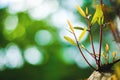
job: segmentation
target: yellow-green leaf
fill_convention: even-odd
[[[88,7],[86,7],[86,15],[88,15]]]
[[[101,54],[103,58],[106,58],[106,56],[103,51],[102,54]]]
[[[76,42],[75,44],[74,40],[67,36],[64,36],[64,39],[70,43],[74,45],[76,45]]]
[[[83,45],[80,46],[84,49],[85,49],[85,46]]]
[[[104,21],[104,16],[102,16],[101,23],[102,25]]]
[[[68,19],[67,22],[69,26],[71,31],[74,32],[74,29],[70,21]]]
[[[84,28],[84,29],[80,35],[78,39],[79,42],[81,39],[82,39],[86,32],[86,28]]]
[[[93,24],[97,21],[99,25],[103,24],[104,18],[103,11],[102,10],[102,6],[100,5],[96,5],[96,10],[94,14],[92,19],[91,24]]]
[[[74,29],[80,30],[84,30],[85,29],[79,26],[75,26]]]
[[[76,7],[79,13],[84,17],[86,17],[86,14],[85,13],[79,5],[76,5]]]
[[[112,52],[112,56],[115,57],[116,56],[116,52]]]

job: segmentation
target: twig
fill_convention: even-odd
[[[102,29],[103,25],[101,23],[100,28],[100,36],[99,49],[99,53],[98,64],[98,68],[100,68],[101,64],[100,65],[101,61],[101,53],[102,41]],[[100,0],[100,4],[102,8],[103,0]]]
[[[99,56],[98,63],[99,63],[98,67],[102,66],[100,65],[101,57],[101,53],[102,41],[102,29],[103,25],[100,25],[100,36],[99,49]]]
[[[91,53],[85,48],[83,48],[86,52],[94,58],[94,55]]]
[[[107,62],[109,65],[109,51],[107,54]]]
[[[115,61],[112,63],[114,64],[120,61],[120,59],[119,59]]]
[[[103,0],[100,0],[100,4],[102,5],[103,4]]]
[[[92,45],[92,47],[94,58],[96,62],[97,67],[99,65],[98,62],[97,57],[96,59],[95,48],[94,47],[92,34],[91,29],[91,24],[88,18],[87,18],[89,30],[90,36],[90,41]]]
[[[88,61],[84,55],[80,47],[76,36],[74,32],[73,34],[75,38],[75,40],[77,44],[77,46],[80,52],[84,59],[90,67],[94,70],[96,70]]]

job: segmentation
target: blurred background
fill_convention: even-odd
[[[95,10],[94,5],[94,4],[99,3],[98,0],[0,0],[0,80],[79,80],[87,78],[92,72],[92,71],[81,56],[77,48],[64,40],[63,37],[66,35],[70,36],[71,34],[66,30],[68,27],[66,20],[67,18],[71,21],[73,25],[77,26],[81,26],[83,27],[87,26],[86,22],[82,16],[77,12],[76,8],[76,4],[80,5],[83,9],[84,10],[87,6],[89,9],[89,13],[93,14]],[[105,28],[103,42],[103,50],[106,43],[110,45],[115,45],[110,47],[111,52],[116,50],[116,44],[112,35],[111,31],[107,28]],[[96,50],[97,51],[98,49],[99,43],[99,34],[97,34],[99,29],[98,30],[97,24],[93,29],[94,42]],[[81,41],[81,43],[85,45],[85,47],[89,50],[91,50],[91,45],[89,42],[89,38],[87,33],[86,35]],[[95,65],[95,63],[93,59],[87,54],[85,54],[89,62],[93,65]],[[104,3],[109,6],[112,6],[109,0],[105,0]],[[76,33],[80,33],[82,31],[80,31]]]

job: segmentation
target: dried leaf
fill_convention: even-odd
[[[71,31],[74,32],[73,26],[72,25],[68,19],[67,22],[69,26]]]
[[[79,5],[76,5],[76,7],[79,13],[84,17],[86,17],[86,14],[85,13]]]
[[[84,28],[84,29],[80,35],[78,39],[79,42],[81,39],[82,39],[86,32],[86,28]]]
[[[109,45],[107,43],[105,47],[106,52],[110,51],[109,50]]]
[[[76,42],[75,44],[74,40],[67,36],[64,36],[64,39],[70,43],[74,45],[76,45]]]
[[[114,74],[109,78],[106,80],[118,80],[117,76],[115,75],[117,74]]]

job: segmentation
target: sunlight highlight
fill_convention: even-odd
[[[6,48],[6,56],[5,54],[6,62],[6,66],[9,68],[21,68],[19,67],[23,66],[24,61],[23,61],[22,57],[21,52],[18,46],[14,44],[9,44]]]
[[[6,31],[11,32],[15,30],[17,26],[18,22],[18,17],[15,15],[10,15],[12,16],[8,16],[5,21],[4,24],[5,30],[8,30]]]
[[[26,61],[31,64],[34,65],[42,64],[43,60],[43,56],[41,52],[39,51],[37,47],[34,46],[32,47],[27,48],[24,52],[24,56]]]
[[[41,30],[37,32],[36,32],[35,36],[35,40],[38,45],[46,45],[50,44],[52,40],[52,36],[50,32],[47,30]]]

